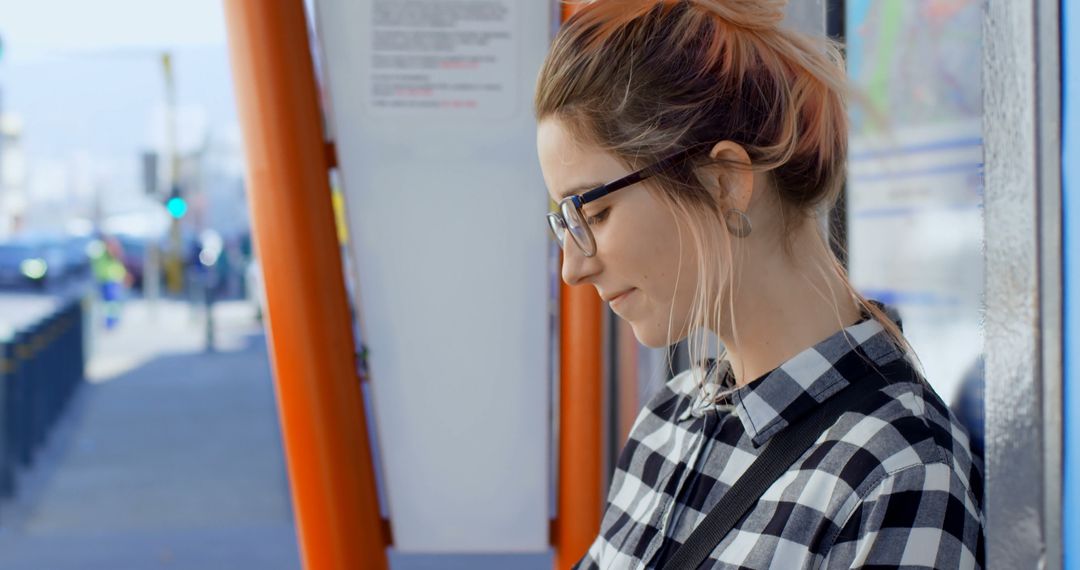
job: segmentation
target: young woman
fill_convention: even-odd
[[[676,375],[641,412],[618,463],[600,533],[578,568],[665,568],[695,529],[777,437],[803,428],[806,418],[855,387],[890,369],[889,379],[847,408],[758,496],[704,557],[705,568],[978,568],[982,566],[981,476],[963,428],[921,376],[894,309],[859,296],[827,245],[821,221],[838,196],[846,166],[845,76],[836,47],[781,27],[783,0],[596,0],[585,5],[561,30],[540,75],[536,103],[540,163],[550,196],[560,207],[547,218],[564,251],[562,277],[569,285],[592,285],[646,346],[665,347],[689,337],[692,360],[704,363],[706,330],[716,334],[720,359]]]

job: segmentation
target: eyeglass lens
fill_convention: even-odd
[[[592,255],[595,251],[595,245],[592,234],[584,220],[581,212],[572,200],[566,200],[561,205],[562,216],[573,239],[586,255]]]

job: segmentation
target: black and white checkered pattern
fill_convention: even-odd
[[[981,464],[970,454],[968,436],[942,400],[923,381],[894,383],[876,393],[864,409],[847,412],[773,485],[715,549],[702,568],[745,569],[936,568],[967,569],[983,567],[983,515],[981,509]],[[660,569],[759,454],[764,444],[775,434],[850,383],[873,371],[868,362],[881,366],[904,357],[888,337],[880,323],[865,314],[863,320],[799,354],[776,369],[735,392],[727,405],[705,401],[698,387],[703,370],[696,368],[674,377],[640,414],[618,462],[599,536],[577,569]],[[725,361],[718,369],[724,381],[732,381],[730,368]],[[898,324],[899,320],[892,307],[883,307]]]

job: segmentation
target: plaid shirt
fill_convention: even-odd
[[[762,497],[717,546],[702,567],[730,569],[981,568],[983,564],[981,466],[969,451],[968,435],[941,399],[923,382],[893,383],[875,394],[867,413],[847,411]],[[865,312],[862,320],[788,360],[778,368],[735,391],[725,403],[715,404],[699,390],[702,368],[686,371],[669,381],[639,415],[617,464],[599,537],[576,567],[582,569],[660,569],[756,458],[771,437],[868,371],[863,356],[881,366],[903,357],[880,324]],[[722,386],[734,383],[727,361],[718,366]],[[895,310],[877,303],[899,325]]]

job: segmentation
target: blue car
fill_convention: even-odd
[[[48,259],[52,257],[45,249],[33,243],[16,242],[0,243],[0,288],[11,289],[34,289],[43,290],[54,278],[51,273],[55,273],[55,268],[50,272]]]

